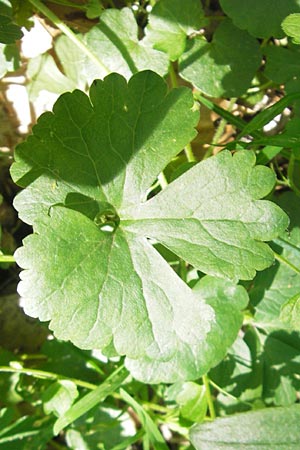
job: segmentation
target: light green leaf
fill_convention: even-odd
[[[120,9],[107,9],[101,15],[100,22],[86,33],[77,35],[96,57],[98,57],[109,71],[121,74],[128,79],[134,73],[148,69],[152,70],[161,75],[165,75],[168,70],[168,58],[166,54],[152,48],[152,44],[143,39],[138,40],[138,27],[132,10],[128,8]],[[52,56],[45,54],[29,61],[29,75],[32,80],[28,87],[33,100],[42,89],[58,94],[78,88],[84,90],[97,78],[103,78],[107,73],[91,60],[66,36],[60,36],[56,41],[54,47],[63,71],[56,65]]]
[[[276,261],[275,265],[264,271],[258,274],[254,280],[250,293],[251,302],[255,309],[255,315],[254,320],[260,326],[266,328],[280,328],[293,325],[291,324],[284,324],[280,319],[280,312],[283,305],[300,292],[300,205],[299,198],[293,193],[289,192],[281,196],[279,200],[279,204],[289,215],[291,222],[288,231],[284,231],[275,242],[274,250],[279,254],[281,261]],[[298,268],[298,272],[292,268]]]
[[[78,391],[76,385],[72,381],[68,380],[60,380],[50,385],[42,394],[43,407],[45,414],[49,414],[53,413],[58,417],[67,411],[76,399],[78,395]]]
[[[177,60],[184,52],[188,36],[199,30],[204,23],[204,12],[201,3],[197,0],[186,0],[183,7],[181,0],[160,0],[154,6],[149,16],[149,22],[146,29],[146,36],[153,47],[168,54],[171,61]]]
[[[18,26],[13,23],[10,17],[4,15],[0,15],[0,43],[8,44],[12,44],[23,36],[23,34],[21,30]]]
[[[230,97],[240,96],[249,88],[252,80],[260,64],[261,58],[258,42],[245,31],[240,30],[233,25],[230,20],[225,20],[219,26],[213,36],[212,42],[208,42],[201,36],[190,41],[186,51],[179,60],[179,70],[181,76],[207,95],[217,97],[221,96]]]
[[[295,329],[300,331],[300,291],[294,296],[288,300],[282,305],[280,315],[280,319],[285,323],[286,323],[291,326]]]
[[[296,13],[300,12],[300,0],[251,0],[251,3],[247,0],[220,0],[221,6],[224,11],[233,21],[236,26],[247,31],[255,37],[264,38],[274,37],[279,38],[285,37],[281,28],[281,24],[285,17],[291,13]]]
[[[262,270],[273,262],[273,253],[263,241],[273,239],[287,226],[288,218],[276,205],[259,199],[267,195],[274,185],[274,174],[266,167],[254,167],[255,159],[253,152],[222,153],[195,166],[178,178],[154,198],[146,200],[148,189],[170,159],[174,156],[193,138],[198,116],[193,110],[193,101],[190,89],[178,88],[166,94],[166,85],[159,76],[151,72],[142,72],[132,77],[128,85],[120,75],[112,74],[103,81],[96,81],[90,91],[90,99],[80,91],[63,95],[54,107],[54,112],[43,114],[34,130],[34,134],[18,148],[12,172],[14,179],[27,188],[20,194],[15,204],[24,220],[33,224],[35,233],[24,240],[24,247],[15,252],[18,263],[24,270],[19,288],[28,314],[44,320],[51,320],[50,326],[58,338],[69,339],[81,348],[114,349],[118,354],[127,356],[126,364],[136,378],[153,382],[198,378],[219,362],[235,338],[242,321],[240,311],[247,305],[247,295],[243,288],[229,281],[205,277],[193,291],[175,273],[151,244],[158,241],[203,272],[223,277],[252,279],[256,270]]]
[[[224,418],[220,418],[212,422],[198,425],[191,430],[191,441],[197,450],[215,450],[219,449],[230,450],[234,448],[241,450],[271,450],[295,450],[299,447],[300,433],[299,425],[300,415],[300,405],[294,405],[289,407],[271,408],[257,411],[238,414]]]
[[[53,430],[54,434],[57,435],[63,429],[89,411],[94,407],[105,400],[107,396],[112,395],[120,386],[123,382],[128,376],[128,371],[122,366],[117,369],[101,384],[94,390],[83,397],[77,402],[71,406],[69,410],[65,411],[65,413],[57,419],[54,425]]]
[[[138,27],[135,19],[132,10],[128,8],[123,8],[122,10],[112,9],[105,10],[101,15],[99,24],[91,29],[86,35],[84,39],[88,46],[101,60],[111,72],[117,72],[128,78],[135,73],[146,69],[154,71],[163,76],[168,70],[168,58],[164,53],[154,49],[143,40],[138,41]],[[99,72],[99,68],[95,68],[94,64],[87,60],[85,70],[89,84],[96,76],[101,78],[107,74]]]
[[[42,91],[48,91],[52,93],[60,94],[67,91],[75,89],[76,85],[71,79],[66,77],[57,67],[52,56],[47,54],[44,54],[37,57],[30,59],[28,63],[27,74],[29,81],[27,89],[31,100],[35,100]]]
[[[193,422],[199,423],[203,421],[206,415],[207,409],[207,405],[206,390],[204,385],[200,386],[199,384],[192,382],[186,382],[182,384],[180,391],[177,396],[176,399],[177,404],[180,406],[180,412],[181,416]]]
[[[281,25],[282,28],[286,35],[290,36],[295,44],[300,44],[300,13],[295,13],[287,16],[283,21]]]

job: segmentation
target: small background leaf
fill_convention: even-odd
[[[182,56],[179,61],[179,71],[181,76],[207,95],[215,97],[233,97],[238,96],[244,93],[250,85],[255,73],[259,66],[261,58],[259,47],[257,41],[245,31],[240,30],[229,20],[224,20],[218,27],[213,36],[212,42],[207,42],[202,36],[189,41],[186,52]]]

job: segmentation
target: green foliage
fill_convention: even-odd
[[[263,38],[268,38],[272,36],[278,38],[282,38],[284,34],[281,28],[282,21],[291,13],[300,12],[300,4],[299,0],[287,0],[283,1],[279,0],[253,0],[250,2],[246,0],[220,0],[221,6],[224,11],[233,21],[237,27],[247,30],[251,34],[256,37]]]
[[[9,291],[0,297],[0,373],[0,449],[45,450],[167,450],[254,448],[290,449],[299,446],[300,338],[300,257],[299,46],[299,0],[241,0],[199,1],[158,0],[144,1],[0,0],[0,77],[17,69],[20,63],[33,110],[46,93],[58,98],[52,110],[40,115],[29,136],[21,142],[19,131],[11,174],[18,188],[1,174],[0,226],[3,250],[7,234],[13,234],[18,247],[14,258],[21,269],[18,290],[25,313],[15,313],[17,268],[7,263],[13,256],[0,254],[0,261],[7,272],[0,280],[0,287]],[[25,62],[19,56],[20,27],[30,28],[33,12],[46,19],[44,25],[53,35],[53,48]],[[17,190],[21,190],[13,202],[19,216],[12,225],[2,212]],[[1,159],[13,141],[2,120]],[[10,76],[1,81],[4,100]]]
[[[284,448],[288,450],[295,449],[298,445],[300,436],[297,424],[299,420],[300,410],[299,404],[288,409],[280,408],[275,409],[271,408],[266,410],[240,414],[230,417],[218,419],[212,423],[198,425],[191,430],[191,440],[196,449],[207,450],[212,450],[218,448],[222,448],[226,450],[230,450],[235,446],[241,449],[245,448],[254,450],[258,447],[263,450],[267,450],[271,448],[275,450],[280,450]]]
[[[221,96],[227,96],[232,97],[241,95],[249,87],[254,76],[260,64],[261,57],[259,47],[257,41],[245,31],[241,30],[233,25],[230,20],[225,20],[218,27],[213,36],[212,42],[208,42],[201,36],[190,41],[186,51],[182,56],[179,63],[179,70],[183,78],[191,82],[194,86],[208,95],[216,97]]]
[[[293,42],[296,44],[300,44],[300,13],[295,13],[287,16],[283,21],[281,25],[283,30],[285,34],[291,37]]]

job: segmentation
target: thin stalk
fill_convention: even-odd
[[[1,255],[0,253],[0,263],[14,263],[15,261],[15,259],[13,255]]]
[[[206,397],[209,411],[211,419],[213,420],[216,418],[216,414],[214,406],[210,388],[210,381],[207,375],[203,375],[202,377],[203,383],[205,387]]]
[[[296,159],[293,153],[291,155],[289,164],[288,169],[288,177],[290,185],[290,186],[298,197],[300,197],[300,192],[299,188],[295,185],[293,177],[295,166]]]
[[[94,62],[101,70],[105,72],[106,75],[110,73],[110,71],[106,65],[91,51],[73,31],[64,23],[44,4],[39,0],[29,0],[32,5],[39,11],[43,14],[59,29],[87,56],[88,56],[90,60]]]
[[[273,251],[274,256],[276,260],[286,265],[287,266],[292,270],[298,274],[300,274],[300,269],[293,264],[289,261],[280,255]]]
[[[184,151],[188,162],[196,162],[197,160],[193,152],[192,147],[190,143],[189,143],[185,146]]]
[[[177,75],[175,71],[174,66],[172,62],[170,62],[169,67],[169,74],[171,82],[172,88],[174,88],[178,87]]]
[[[0,366],[0,372],[13,373],[17,373],[26,375],[41,379],[58,380],[66,379],[72,381],[78,386],[92,390],[96,389],[98,386],[94,384],[73,378],[68,377],[54,373],[35,369],[25,368],[15,368],[7,366]]]
[[[211,144],[205,154],[204,160],[205,159],[211,156],[215,147],[219,142],[224,132],[225,128],[227,124],[227,120],[224,118],[222,118],[217,128],[213,138]],[[232,109],[237,99],[238,98],[231,98],[228,108],[228,112],[231,112]]]
[[[229,398],[230,398],[240,403],[245,404],[252,407],[252,404],[249,402],[243,401],[234,396],[223,389],[211,380],[209,378],[209,384],[219,391],[220,392]]]

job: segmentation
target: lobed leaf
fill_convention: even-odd
[[[15,204],[22,218],[34,226],[34,234],[24,239],[24,246],[16,251],[17,262],[23,269],[19,288],[27,314],[47,320],[59,339],[69,339],[81,348],[99,348],[109,354],[126,355],[126,365],[136,378],[154,383],[198,378],[221,360],[235,338],[242,321],[241,309],[248,303],[246,291],[234,283],[240,278],[252,278],[257,270],[262,270],[273,262],[273,253],[263,241],[273,239],[287,226],[288,218],[276,205],[259,199],[267,195],[274,185],[274,175],[269,168],[256,166],[253,152],[241,151],[233,156],[226,151],[189,169],[151,200],[146,200],[148,189],[170,159],[178,153],[194,136],[198,115],[193,109],[192,93],[189,89],[179,88],[167,93],[164,81],[153,72],[142,72],[132,77],[128,84],[122,76],[115,74],[106,77],[104,81],[96,80],[90,90],[90,98],[79,91],[63,95],[54,106],[53,113],[46,113],[39,120],[28,140],[18,147],[12,173],[15,180],[26,188],[18,197]],[[152,245],[156,240],[203,272],[234,280],[206,277],[192,290],[181,280]]]

